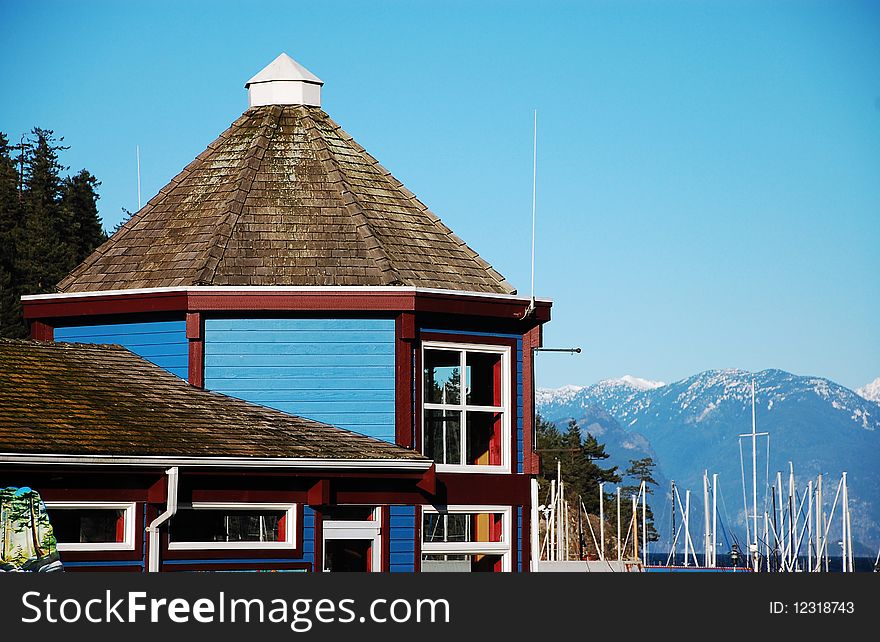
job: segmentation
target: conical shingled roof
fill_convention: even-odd
[[[408,286],[508,294],[516,292],[506,280],[462,241],[340,127],[320,107],[301,105],[267,105],[250,108],[106,242],[57,285],[62,293],[177,286]]]

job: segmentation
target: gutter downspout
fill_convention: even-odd
[[[158,572],[160,567],[159,562],[159,528],[166,522],[174,516],[177,511],[178,505],[178,475],[179,471],[178,467],[173,467],[166,470],[167,477],[166,510],[154,519],[146,529],[148,534],[149,542],[149,551],[148,572]]]

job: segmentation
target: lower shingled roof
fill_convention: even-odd
[[[55,454],[92,456],[211,457],[349,460],[393,460],[430,461],[414,451],[356,433],[194,387],[157,366],[116,345],[49,343],[20,340],[0,340],[0,454]]]

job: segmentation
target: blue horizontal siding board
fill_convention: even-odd
[[[316,416],[298,412],[301,406],[295,403],[280,403],[272,404],[262,403],[261,405],[278,409],[289,414],[300,415],[304,417],[338,426],[359,426],[365,428],[377,426],[386,427],[394,433],[394,414],[374,413],[365,414],[357,413],[311,413]]]
[[[394,354],[394,347],[392,343],[350,342],[336,342],[328,341],[320,344],[304,342],[274,343],[249,343],[249,352],[254,355],[288,355],[329,354],[347,355],[370,354]],[[225,343],[217,342],[212,349],[212,353],[216,355],[240,355],[240,345],[236,343]]]
[[[404,553],[396,553],[394,552],[390,553],[390,564],[402,567],[406,566],[412,569],[414,565],[412,551]]]
[[[410,556],[410,561],[412,560],[413,546],[413,542],[411,541],[409,542],[401,540],[392,540],[390,543],[390,553],[408,553]],[[413,532],[410,536],[414,537]]]
[[[224,367],[210,367],[205,369],[205,379],[225,379],[236,380],[242,378],[256,379],[274,382],[281,379],[294,378],[325,382],[339,378],[349,379],[387,377],[389,371],[393,372],[393,366],[373,366],[325,367],[319,368],[304,366],[296,366],[288,364],[289,358],[279,359],[286,365],[274,367],[249,368],[243,365]],[[206,343],[206,350],[209,349]]]
[[[393,389],[394,383],[394,377],[363,377],[361,378],[336,378],[334,390],[352,392]],[[228,379],[214,378],[216,384],[232,394],[236,391],[254,390],[265,390],[266,384],[264,380],[259,378],[246,378]],[[319,378],[311,377],[289,377],[283,379],[283,389],[293,394],[300,390],[310,392],[327,391]]]
[[[211,331],[211,340],[215,342],[243,344],[258,343],[321,343],[327,342],[338,343],[380,343],[394,340],[393,325],[391,332],[373,330],[355,331],[318,331],[314,330],[297,332],[275,332],[270,330],[258,331],[235,331],[231,330],[221,331]],[[206,332],[211,321],[209,318],[206,322]]]
[[[229,330],[238,331],[269,331],[276,332],[286,330],[296,331],[313,330],[329,331],[350,330],[370,330],[393,331],[393,321],[389,327],[389,320],[380,318],[295,318],[262,317],[249,319],[209,319],[213,331]]]
[[[240,366],[245,365],[249,368],[258,369],[262,367],[278,367],[280,356],[282,360],[295,359],[297,367],[319,368],[336,367],[394,366],[394,354],[301,354],[297,355],[255,354],[242,355],[216,354],[206,355],[205,363],[206,367]]]
[[[414,511],[409,512],[391,511],[390,524],[393,527],[414,528]]]
[[[236,386],[231,387],[225,384],[217,385],[214,389],[228,395],[238,397],[247,396],[250,401],[261,403],[271,402],[276,403],[341,403],[346,402],[381,403],[382,412],[387,409],[386,401],[394,401],[393,390],[375,390],[371,389],[363,390],[353,389],[335,390],[313,389],[298,390],[284,389],[265,390],[265,383],[263,389],[249,389]]]
[[[395,324],[393,319],[323,318],[254,318],[248,319],[205,319],[205,385],[209,389],[391,442],[395,437]]]
[[[183,379],[188,379],[188,342],[185,329],[185,320],[137,323],[128,323],[57,327],[54,332],[55,340],[59,342],[73,342],[95,344],[111,343],[121,345],[136,354]]]

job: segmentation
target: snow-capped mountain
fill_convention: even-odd
[[[877,379],[856,390],[856,393],[863,398],[872,401],[880,403],[880,376]]]
[[[712,370],[673,383],[651,387],[639,387],[621,379],[604,381],[585,387],[571,386],[565,395],[543,390],[537,409],[545,419],[558,422],[574,417],[584,429],[601,410],[613,418],[627,435],[648,441],[638,450],[653,453],[666,478],[676,479],[676,483],[698,491],[703,469],[719,473],[721,489],[732,512],[741,496],[740,435],[751,431],[751,386],[754,378],[758,432],[770,432],[770,474],[787,470],[791,460],[797,476],[804,482],[822,472],[836,481],[842,471],[847,471],[853,502],[853,530],[859,540],[876,552],[880,536],[880,405],[822,377],[800,376],[774,369],[753,373],[741,370]],[[626,440],[613,431],[608,431],[607,452],[624,451]],[[763,463],[767,442],[763,443],[760,457]],[[748,451],[748,442],[743,440],[744,453]]]
[[[629,375],[620,378],[602,380],[589,386],[568,385],[555,389],[537,389],[536,394],[536,403],[539,409],[543,407],[571,408],[571,416],[577,415],[577,409],[583,409],[597,403],[613,415],[618,408],[627,404],[642,393],[665,386],[663,382],[647,380]]]

